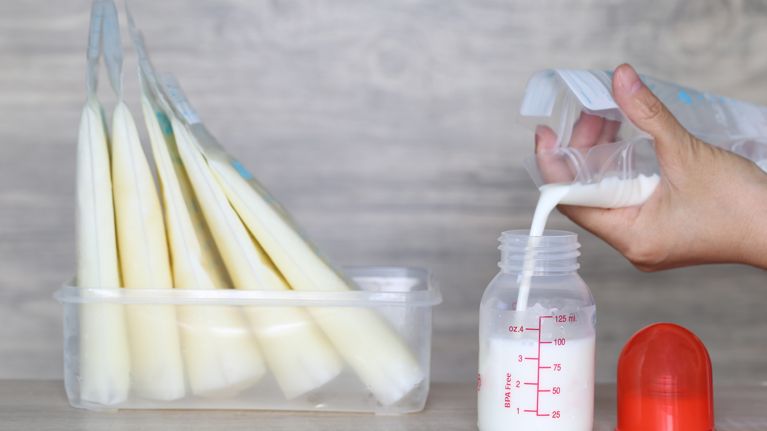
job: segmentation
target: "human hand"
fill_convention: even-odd
[[[613,96],[622,111],[632,123],[653,137],[661,175],[660,183],[651,197],[641,206],[611,209],[562,205],[558,207],[563,214],[615,248],[640,270],[651,271],[705,263],[743,263],[767,268],[767,175],[749,160],[701,141],[684,129],[658,98],[644,85],[632,67],[625,64],[615,69],[612,85]],[[573,130],[570,147],[583,149],[613,140],[621,124],[584,113]],[[536,155],[555,147],[557,136],[550,128],[540,125],[536,131]]]

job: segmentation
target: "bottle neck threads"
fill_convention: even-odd
[[[531,273],[535,275],[560,275],[575,272],[579,269],[578,257],[580,245],[577,240],[577,235],[571,232],[554,230],[546,230],[543,235],[534,237],[529,235],[529,231],[523,230],[510,230],[502,233],[499,238],[501,255],[499,266],[502,272],[509,273]]]

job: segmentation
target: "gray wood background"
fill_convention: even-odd
[[[496,272],[496,238],[502,230],[528,227],[537,194],[520,163],[531,152],[532,132],[515,124],[515,115],[527,77],[540,68],[611,68],[625,60],[634,63],[642,72],[730,96],[767,104],[767,2],[755,0],[596,1],[590,0],[483,0],[291,1],[201,0],[196,2],[131,0],[158,68],[176,74],[212,132],[273,191],[330,257],[343,264],[386,264],[423,266],[434,270],[446,298],[435,314],[433,377],[439,381],[472,381],[476,371],[477,308],[483,288]],[[53,378],[61,376],[60,310],[50,294],[74,272],[74,167],[78,120],[84,97],[84,60],[89,0],[0,1],[0,378]],[[710,266],[646,275],[635,270],[610,248],[557,215],[551,225],[580,232],[583,245],[582,272],[597,299],[599,320],[598,379],[612,381],[619,348],[636,329],[655,321],[676,321],[695,331],[709,347],[718,381],[767,381],[767,273],[743,266]],[[126,87],[132,107],[138,107],[134,57],[128,54]]]

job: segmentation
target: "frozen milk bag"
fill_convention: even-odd
[[[118,289],[120,285],[119,267],[116,240],[109,151],[103,111],[96,97],[98,66],[101,51],[102,23],[106,14],[115,14],[114,5],[104,1],[95,1],[92,6],[87,58],[88,98],[82,112],[80,124],[77,151],[77,215],[76,219],[77,243],[77,286],[88,289]],[[126,400],[130,389],[130,362],[123,306],[112,304],[87,303],[80,306],[80,346],[79,395],[83,402],[105,405],[117,404]]]
[[[122,57],[118,26],[116,21],[111,29],[115,43],[105,46],[105,56],[115,83],[118,102],[113,114],[112,129],[112,175],[118,248],[123,287],[130,289],[171,289],[173,285],[163,218],[159,199],[152,175],[140,141],[134,120],[122,97],[121,75]],[[175,307],[171,305],[126,305],[126,311],[131,362],[131,382],[134,393],[141,397],[157,400],[173,400],[185,396],[185,381]]]
[[[164,226],[160,204],[148,163],[143,152],[134,120],[124,102],[119,102],[115,110],[113,120],[113,181],[120,260],[124,287],[131,289],[171,289],[173,285]],[[133,389],[139,395],[150,399],[169,400],[183,397],[185,393],[184,375],[175,308],[171,305],[127,305],[126,310],[127,314],[131,355]]]

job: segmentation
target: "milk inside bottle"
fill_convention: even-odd
[[[577,273],[579,250],[576,234],[562,231],[546,231],[533,242],[527,231],[505,231],[500,239],[501,260],[499,264],[500,270],[483,295],[480,310],[480,332],[478,390],[478,426],[481,431],[510,430],[561,430],[572,431],[591,430],[593,422],[594,357],[595,345],[595,305],[589,289]],[[523,284],[526,279],[529,307],[519,308],[517,299]]]

